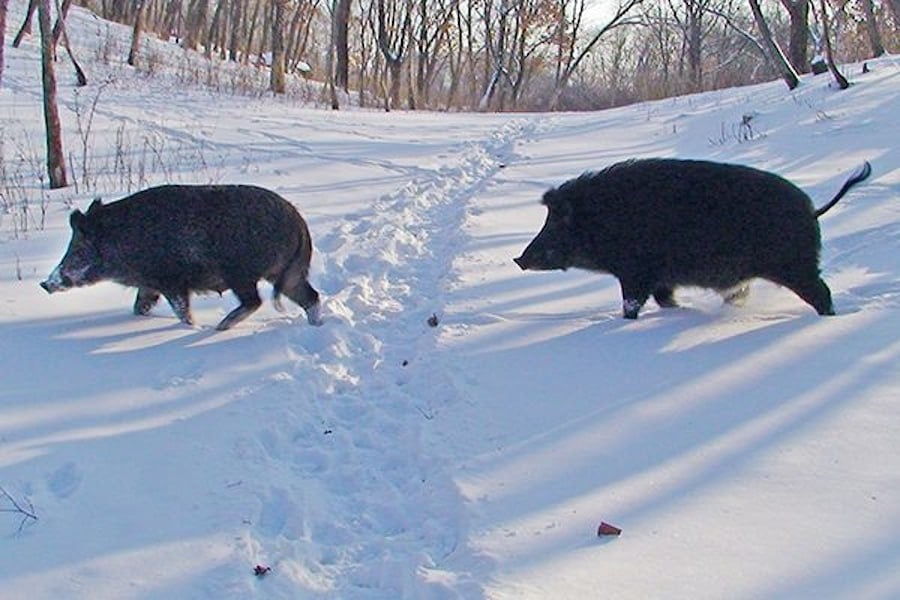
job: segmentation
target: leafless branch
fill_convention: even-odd
[[[36,516],[32,503],[26,499],[27,504],[27,508],[25,507],[11,495],[0,485],[0,495],[12,506],[8,508],[0,508],[0,512],[17,514],[22,516],[17,531],[17,535],[21,533],[25,526],[30,520],[37,521],[38,517]]]

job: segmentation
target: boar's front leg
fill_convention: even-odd
[[[653,279],[641,276],[622,276],[620,280],[623,302],[623,316],[628,319],[637,319],[640,311],[654,289]]]
[[[190,308],[189,293],[186,291],[181,291],[177,292],[162,292],[175,314],[181,322],[187,325],[193,325],[193,321]]]
[[[160,297],[160,293],[154,289],[139,286],[133,309],[134,314],[140,316],[145,316],[149,314],[151,309],[156,305]]]
[[[262,302],[258,292],[256,281],[251,282],[253,283],[248,283],[231,286],[231,288],[240,301],[240,305],[232,311],[217,325],[216,329],[221,331],[226,330],[245,319],[259,308]]]

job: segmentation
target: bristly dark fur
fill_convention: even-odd
[[[819,276],[820,234],[817,219],[852,187],[869,176],[871,169],[867,162],[852,176],[832,200],[817,211],[808,196],[794,184],[774,174],[744,166],[695,160],[640,159],[621,162],[596,172],[588,172],[544,193],[543,200],[549,211],[544,227],[516,262],[524,269],[561,269],[576,267],[614,274],[621,283],[625,316],[633,319],[651,294],[662,306],[674,306],[673,292],[677,286],[698,286],[719,290],[729,301],[746,297],[746,281],[759,276],[790,288],[821,314],[834,314],[830,292]]]
[[[188,294],[196,292],[232,290],[241,302],[219,325],[219,329],[227,329],[245,318],[261,305],[256,283],[263,278],[273,283],[275,298],[282,292],[305,309],[311,322],[318,321],[318,294],[307,281],[312,248],[308,227],[293,205],[273,192],[259,187],[239,185],[166,185],[145,190],[106,205],[95,201],[85,214],[75,210],[70,217],[74,236],[59,268],[64,287],[44,286],[50,291],[107,280],[139,288],[134,308],[136,314],[147,314],[162,295],[184,323],[192,323]]]

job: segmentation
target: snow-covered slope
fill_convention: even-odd
[[[624,598],[895,597],[900,594],[900,265],[900,153],[900,61],[893,57],[845,68],[855,85],[838,92],[822,77],[808,78],[792,93],[779,82],[587,114],[481,115],[315,110],[282,101],[176,89],[164,75],[148,79],[113,64],[96,66],[104,75],[76,94],[62,62],[59,68],[65,143],[76,167],[83,155],[76,117],[99,95],[90,136],[93,186],[43,192],[28,158],[43,154],[36,41],[7,52],[0,104],[4,164],[29,192],[27,228],[4,213],[0,230],[0,486],[38,520],[0,512],[0,598]],[[616,280],[582,272],[522,273],[511,261],[543,224],[542,191],[584,171],[637,156],[701,157],[768,168],[797,182],[821,205],[863,158],[872,162],[874,174],[823,218],[823,270],[840,316],[822,319],[789,291],[756,281],[746,307],[724,307],[712,292],[685,289],[680,310],[659,310],[650,302],[637,322],[622,321]],[[147,319],[130,315],[133,292],[108,283],[49,297],[37,286],[66,249],[69,209],[166,181],[260,184],[296,203],[309,222],[316,249],[311,278],[323,294],[325,324],[309,328],[298,307],[279,314],[269,304],[232,331],[211,329],[236,303],[230,294],[195,299],[196,329],[180,325],[163,304]],[[76,9],[71,33],[86,48],[107,25]],[[596,537],[601,520],[623,528],[619,538]],[[10,30],[24,7],[14,1]]]

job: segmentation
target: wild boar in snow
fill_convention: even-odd
[[[319,295],[308,281],[312,244],[307,224],[292,204],[273,192],[259,187],[240,185],[167,185],[148,189],[105,205],[95,199],[85,214],[76,209],[70,216],[72,235],[68,248],[60,263],[41,285],[49,294],[106,280],[138,288],[133,310],[136,315],[147,315],[162,295],[184,324],[192,324],[189,296],[193,292],[221,292],[231,289],[241,303],[216,326],[220,330],[228,329],[257,310],[262,303],[256,286],[259,279],[273,283],[275,305],[280,308],[279,297],[282,293],[305,309],[309,324],[319,324]]]
[[[693,160],[647,159],[624,161],[597,172],[586,173],[544,193],[543,201],[549,212],[542,230],[515,261],[522,270],[546,270],[576,268],[611,274],[620,281],[624,317],[634,320],[650,295],[662,307],[675,306],[674,291],[679,286],[697,286],[716,290],[729,302],[741,301],[748,293],[747,281],[760,277],[789,288],[822,315],[835,314],[830,291],[819,271],[820,232],[817,220],[853,186],[867,178],[872,171],[868,161],[853,173],[830,201],[816,210],[808,196],[792,183],[774,174],[745,166]]]

